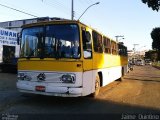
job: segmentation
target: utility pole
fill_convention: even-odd
[[[116,37],[116,42],[120,42],[118,40],[118,38],[122,37],[123,40],[124,38],[124,36],[122,35],[118,35],[114,37]]]
[[[133,47],[134,51],[134,55],[135,53],[135,47],[140,44],[133,44],[134,48]]]
[[[133,48],[134,51],[132,60],[134,61],[134,64],[136,64],[136,58],[137,60],[135,52],[136,51],[135,47],[140,44],[133,44],[134,47]]]
[[[71,20],[74,20],[74,1],[72,0],[71,3]]]

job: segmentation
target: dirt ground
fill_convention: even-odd
[[[102,88],[101,91],[104,94],[100,94],[99,98],[105,99],[117,102],[120,102],[132,105],[144,106],[145,107],[156,108],[160,110],[160,70],[157,69],[151,66],[135,66],[134,69],[134,71],[132,71],[124,77],[123,82],[119,83],[120,82],[115,83],[117,82],[111,83],[114,84],[112,89],[110,90],[109,91],[107,87]],[[104,92],[107,91],[106,93]],[[111,84],[110,86],[112,86]]]
[[[122,82],[116,81],[100,89],[100,94],[95,98],[86,97],[70,98],[54,97],[48,96],[26,95],[19,92],[16,88],[17,75],[10,73],[0,73],[0,112],[0,116],[8,114],[13,115],[24,118],[26,120],[31,119],[29,120],[34,120],[38,117],[42,115],[42,118],[49,119],[48,117],[54,118],[55,115],[57,119],[61,118],[63,120],[74,115],[78,119],[83,118],[89,118],[86,120],[93,118],[97,120],[97,118],[102,120],[111,119],[111,120],[116,119],[121,119],[126,115],[134,115],[137,119],[140,114],[148,115],[153,114],[160,120],[160,70],[157,69],[151,66],[135,66],[133,71],[132,71],[125,76],[124,77]]]

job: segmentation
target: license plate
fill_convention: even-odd
[[[36,86],[35,89],[36,91],[45,92],[45,86]]]

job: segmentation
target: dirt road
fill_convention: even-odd
[[[50,117],[55,116],[62,119],[67,118],[67,115],[73,116],[74,113],[75,117],[80,118],[86,115],[96,118],[100,119],[104,118],[104,120],[108,118],[113,119],[114,116],[119,115],[115,118],[121,119],[126,114],[132,114],[132,115],[136,114],[134,117],[138,118],[139,115],[144,114],[146,115],[151,114],[156,115],[157,119],[160,119],[160,70],[156,69],[151,66],[136,66],[130,73],[125,76],[122,82],[116,81],[100,89],[100,94],[95,98],[85,97],[71,98],[67,98],[42,96],[30,95],[26,96],[18,92],[16,88],[16,74],[0,73],[0,112],[2,115],[9,114],[13,115],[17,115],[22,118],[25,116],[25,119],[31,119],[42,115],[42,118],[47,119],[46,116],[51,115]]]
[[[120,103],[125,103],[127,104],[140,106],[152,108],[156,108],[160,110],[160,70],[157,69],[150,66],[135,66],[134,69],[134,71],[132,71],[124,77],[124,78],[123,82],[115,82],[110,85],[108,86],[110,87],[105,87],[101,89],[101,93],[98,98],[109,100]],[[112,86],[114,87],[111,87]]]

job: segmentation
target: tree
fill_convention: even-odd
[[[160,0],[142,0],[143,3],[149,5],[147,6],[152,8],[152,10],[156,10],[158,12],[160,8]]]
[[[160,60],[160,27],[158,28],[154,28],[151,33],[151,37],[153,40],[152,44],[152,48],[157,51],[158,55],[158,60]],[[143,3],[149,5],[147,6],[152,8],[152,10],[156,10],[158,12],[160,8],[160,0],[141,0]]]
[[[153,49],[158,50],[160,51],[160,27],[156,28],[154,28],[151,33],[151,38],[153,39],[152,46]]]
[[[153,40],[152,44],[152,48],[158,52],[158,60],[160,60],[160,27],[156,28],[154,28],[151,33],[151,37]]]
[[[158,52],[154,50],[150,50],[146,52],[145,53],[145,59],[150,59],[151,61],[155,61],[154,62],[158,60]]]

